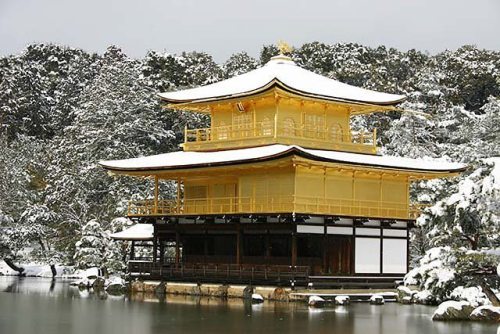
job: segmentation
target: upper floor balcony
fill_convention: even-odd
[[[367,217],[383,219],[393,219],[414,220],[420,215],[423,205],[419,204],[382,201],[354,200],[335,198],[327,198],[300,196],[260,196],[256,197],[228,197],[185,199],[160,199],[156,201],[152,199],[139,201],[130,201],[128,207],[128,216],[132,217],[153,216],[181,216],[204,215],[251,214],[273,214],[294,213],[318,215],[332,215],[356,217]]]
[[[364,131],[354,131],[346,133],[338,126],[327,127],[307,125],[294,126],[285,122],[270,122],[258,122],[246,124],[222,126],[196,129],[185,129],[185,137],[182,145],[185,151],[209,151],[276,144],[295,145],[308,148],[354,152],[361,153],[376,154],[377,150],[376,141],[376,129],[370,132]]]

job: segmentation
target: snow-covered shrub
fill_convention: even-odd
[[[476,306],[488,304],[489,302],[488,298],[482,291],[481,287],[474,286],[466,288],[462,286],[457,286],[450,294],[450,298],[454,300],[465,301],[476,307]]]
[[[449,247],[435,247],[426,252],[425,256],[420,260],[420,264],[406,275],[404,279],[405,285],[415,285],[422,291],[414,297],[416,300],[423,303],[437,303],[451,299],[458,300],[465,300],[475,305],[483,304],[487,301],[486,297],[479,286],[485,282],[492,288],[498,288],[499,282],[497,278],[492,276],[477,274],[485,270],[493,271],[500,260],[498,256],[480,251],[471,251],[464,248],[458,249],[453,249]]]
[[[77,268],[84,269],[93,267],[106,268],[109,273],[121,273],[126,269],[125,264],[126,256],[128,252],[128,248],[126,243],[116,242],[109,237],[109,232],[103,230],[101,224],[95,220],[91,220],[82,227],[82,236],[76,244],[76,250],[74,258]],[[127,223],[124,219],[114,222],[115,226],[120,223]]]

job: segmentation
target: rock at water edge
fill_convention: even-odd
[[[406,296],[401,299],[398,301],[402,304],[412,304],[412,300],[413,301],[411,296]]]
[[[385,302],[385,300],[383,296],[379,294],[375,294],[371,296],[370,300],[370,304],[375,305],[383,305]]]
[[[336,296],[335,299],[335,305],[348,305],[350,302],[350,297],[345,295],[340,295],[342,296]]]
[[[100,277],[97,277],[92,284],[93,289],[96,290],[100,290],[98,291],[104,290],[105,284],[106,283],[104,278]]]
[[[432,317],[433,320],[443,321],[452,320],[468,320],[474,308],[471,304],[465,301],[447,301],[440,304],[434,313]]]
[[[325,303],[325,300],[319,296],[313,295],[314,296],[310,296],[308,301],[308,305],[314,307],[323,307]]]
[[[125,293],[126,291],[125,281],[122,278],[118,277],[114,277],[105,282],[106,288],[106,292],[112,295],[120,295]]]
[[[477,308],[470,314],[470,320],[477,321],[481,321],[500,322],[500,307],[496,307],[491,305],[485,305]]]
[[[252,293],[251,299],[253,304],[263,303],[264,301],[264,299],[262,295],[254,293],[253,295]]]
[[[397,289],[397,298],[398,302],[403,303],[407,303],[407,299],[404,298],[410,297],[409,298],[411,304],[411,299],[412,301],[414,295],[417,294],[418,291],[416,291],[412,290],[405,286],[399,286]]]

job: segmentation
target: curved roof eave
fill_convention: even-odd
[[[366,104],[381,105],[393,105],[399,103],[405,99],[404,95],[385,93],[350,85],[308,70],[297,65],[288,57],[281,56],[272,58],[268,63],[261,67],[239,75],[207,85],[182,90],[160,93],[159,96],[164,100],[173,104],[185,104],[247,96],[258,93],[275,84],[283,88],[305,96],[311,96],[318,99],[341,101],[347,101]]]
[[[314,161],[345,164],[349,165],[375,168],[382,169],[401,170],[410,172],[421,173],[446,174],[459,173],[466,170],[468,166],[461,164],[455,164],[462,167],[444,169],[430,168],[419,168],[378,163],[370,163],[368,160],[364,161],[349,161],[346,159],[340,159],[330,158],[312,153],[319,150],[303,149],[296,146],[291,146],[284,150],[273,154],[247,159],[243,158],[238,160],[222,161],[210,162],[193,164],[145,167],[121,167],[111,166],[104,161],[100,161],[99,165],[108,170],[120,173],[149,171],[152,172],[200,168],[225,166],[251,163],[269,161],[293,155],[296,155]],[[353,153],[346,153],[354,156],[363,156],[370,157],[370,155],[357,154]]]
[[[288,92],[315,99],[364,105],[377,106],[394,106],[404,101],[408,98],[403,95],[395,95],[401,98],[392,101],[382,102],[367,101],[348,99],[316,94],[299,90],[287,85],[276,78],[266,84],[256,89],[239,93],[205,98],[185,100],[179,100],[167,98],[162,95],[166,93],[158,93],[157,95],[164,101],[174,108],[178,105],[200,104],[239,98],[244,98],[263,93],[276,87],[278,87]]]

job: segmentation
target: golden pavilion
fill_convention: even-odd
[[[406,96],[381,93],[348,85],[303,69],[283,54],[274,57],[264,66],[239,76],[201,87],[158,94],[169,109],[208,114],[211,121],[209,128],[186,129],[181,151],[130,159],[99,162],[110,173],[154,179],[154,197],[140,201],[130,201],[128,209],[128,217],[153,228],[141,238],[131,234],[121,240],[152,240],[152,258],[147,260],[132,259],[129,264],[130,272],[151,278],[189,281],[297,284],[346,278],[376,279],[384,276],[393,281],[408,272],[409,246],[409,230],[419,214],[419,204],[410,202],[409,190],[411,182],[456,175],[466,168],[461,164],[378,155],[376,131],[351,131],[350,122],[352,116],[397,110],[397,106]],[[166,199],[159,191],[159,182],[175,182],[176,194]]]

